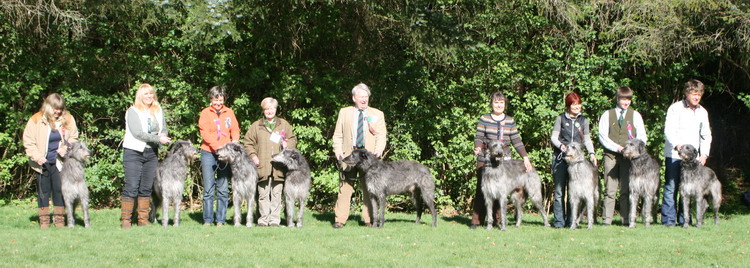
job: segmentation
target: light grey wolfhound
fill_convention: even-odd
[[[372,227],[383,227],[384,222],[385,204],[387,195],[393,195],[408,192],[412,193],[412,200],[416,209],[417,215],[415,223],[419,224],[421,219],[422,209],[417,199],[417,195],[421,195],[422,200],[429,208],[432,215],[432,226],[436,228],[437,218],[435,208],[434,197],[435,185],[434,178],[427,167],[413,161],[382,161],[374,155],[366,150],[360,149],[352,151],[352,154],[341,160],[348,165],[353,166],[364,173],[364,189],[369,194],[372,207],[373,223]]]
[[[239,142],[230,142],[217,150],[218,159],[223,162],[230,163],[232,175],[232,188],[234,212],[234,226],[241,226],[241,209],[243,200],[247,202],[248,212],[246,218],[246,226],[249,228],[253,227],[253,220],[254,202],[258,177],[258,172],[255,166],[250,159],[244,147]]]
[[[74,142],[68,147],[68,151],[64,158],[63,168],[60,173],[61,185],[61,189],[67,213],[67,221],[68,227],[73,228],[75,223],[74,218],[75,201],[78,200],[82,207],[84,218],[84,226],[89,229],[90,223],[88,210],[89,192],[86,185],[85,176],[85,164],[89,159],[91,154],[84,142]]]
[[[309,193],[311,182],[310,168],[304,156],[297,149],[284,149],[279,153],[274,155],[271,162],[274,167],[283,171],[285,178],[283,191],[285,196],[287,227],[295,227],[294,212],[295,201],[299,203],[299,207],[296,219],[296,227],[303,227],[303,213]]]
[[[564,159],[568,164],[569,181],[568,184],[568,196],[570,207],[570,214],[571,229],[576,229],[580,223],[580,219],[583,215],[583,211],[578,216],[578,207],[581,199],[585,200],[586,204],[586,212],[588,223],[587,228],[592,229],[594,218],[594,212],[599,200],[599,193],[598,170],[587,158],[580,143],[575,142],[568,144]]]
[[[648,227],[654,218],[652,211],[653,206],[657,201],[657,196],[659,184],[659,164],[648,152],[644,141],[636,139],[632,139],[626,143],[622,152],[623,156],[631,161],[629,173],[629,200],[630,204],[629,219],[629,228],[634,228],[636,224],[637,207],[639,198],[643,197],[643,204],[642,215],[645,226]]]
[[[537,209],[543,218],[543,222],[545,226],[550,226],[548,222],[541,190],[541,180],[537,172],[533,170],[527,173],[522,160],[517,160],[505,159],[502,143],[493,139],[488,145],[484,158],[489,160],[483,167],[482,182],[481,186],[485,201],[486,209],[486,229],[491,230],[493,227],[493,205],[495,201],[499,201],[500,207],[501,227],[502,232],[506,230],[507,221],[506,216],[508,195],[512,193],[516,188],[523,187],[530,197],[533,204]],[[513,198],[516,209],[516,227],[520,226],[523,215],[523,210],[522,206],[525,200]]]
[[[703,223],[703,218],[708,206],[706,197],[710,196],[712,203],[711,205],[714,211],[714,223],[719,225],[719,217],[718,213],[721,202],[721,184],[713,170],[701,164],[698,160],[698,151],[691,145],[683,145],[678,152],[681,159],[681,170],[680,193],[683,203],[683,215],[684,221],[683,228],[689,227],[689,207],[690,199],[695,198],[696,202],[696,227],[701,227]]]
[[[174,215],[173,226],[179,226],[180,219],[181,205],[184,189],[184,185],[189,165],[195,158],[198,153],[198,149],[192,145],[190,141],[176,141],[172,146],[165,159],[159,163],[157,177],[154,183],[152,195],[153,202],[151,204],[150,221],[157,223],[156,212],[156,208],[161,205],[162,209],[162,226],[167,227],[169,219],[169,210],[170,202],[174,207]]]

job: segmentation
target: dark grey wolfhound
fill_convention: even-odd
[[[636,139],[632,139],[626,143],[622,152],[623,156],[630,160],[631,164],[629,172],[629,200],[630,204],[629,219],[629,228],[634,228],[636,224],[637,207],[639,198],[643,198],[643,204],[642,215],[645,226],[648,227],[654,218],[652,211],[653,206],[657,201],[657,196],[659,184],[659,164],[648,152],[644,141]]]
[[[504,160],[504,154],[503,147],[501,142],[493,140],[489,142],[484,158],[490,161],[483,166],[482,185],[482,191],[484,196],[487,214],[486,224],[486,229],[491,230],[493,227],[493,204],[498,200],[500,204],[501,230],[505,231],[507,223],[506,215],[508,195],[513,192],[516,188],[523,187],[531,199],[532,203],[536,207],[543,218],[544,225],[549,226],[548,219],[544,209],[544,205],[541,189],[541,180],[537,172],[533,170],[527,173],[522,160]],[[516,209],[516,227],[520,226],[523,215],[523,210],[522,206],[525,200],[513,198]]]
[[[60,173],[61,185],[61,189],[67,213],[67,223],[70,228],[74,228],[74,217],[75,201],[78,200],[82,207],[84,218],[84,225],[86,228],[90,227],[90,222],[88,210],[89,192],[86,185],[85,176],[85,164],[89,159],[91,154],[86,145],[82,142],[74,142],[68,147],[68,151],[64,158],[63,168]]]
[[[162,209],[162,225],[167,228],[169,219],[169,210],[170,202],[174,207],[174,216],[173,225],[179,227],[182,197],[184,190],[184,184],[188,168],[190,164],[195,158],[198,153],[198,149],[192,145],[190,141],[176,141],[172,146],[166,158],[159,163],[157,177],[154,183],[152,195],[153,202],[151,204],[150,221],[157,223],[156,212],[156,208],[161,205]]]
[[[223,162],[230,163],[232,175],[232,188],[234,212],[234,226],[241,226],[241,209],[243,201],[247,201],[248,212],[246,218],[246,226],[249,228],[253,227],[253,220],[254,202],[258,177],[258,172],[255,166],[252,162],[243,146],[237,142],[230,142],[217,150],[218,159]]]
[[[296,219],[296,227],[303,227],[303,213],[309,193],[311,182],[311,175],[309,166],[304,156],[297,149],[284,149],[279,153],[274,155],[271,162],[273,166],[283,171],[285,178],[283,191],[285,196],[287,227],[295,227],[294,212],[295,201],[299,203],[299,207]]]
[[[708,204],[706,197],[710,196],[712,203],[711,205],[714,211],[714,223],[719,225],[719,217],[718,213],[721,202],[721,185],[714,171],[698,162],[698,151],[691,145],[683,145],[678,152],[681,159],[681,171],[680,194],[683,204],[683,217],[685,221],[682,228],[687,228],[689,225],[689,207],[690,199],[695,198],[696,202],[696,227],[702,227],[704,215],[707,209]]]
[[[580,223],[583,212],[578,216],[578,207],[581,199],[586,200],[586,212],[588,223],[587,228],[592,229],[594,218],[594,212],[599,199],[599,186],[598,179],[599,175],[598,170],[587,158],[580,143],[574,142],[568,145],[564,159],[568,164],[569,181],[568,184],[568,196],[570,207],[571,229],[576,229]]]
[[[354,167],[364,173],[364,189],[369,194],[372,207],[373,223],[372,227],[383,227],[384,221],[385,205],[386,197],[389,195],[399,194],[407,192],[412,193],[412,200],[416,209],[417,215],[415,223],[419,224],[421,219],[422,209],[417,199],[417,195],[421,195],[422,200],[430,209],[432,216],[432,226],[435,227],[437,222],[437,217],[435,209],[434,197],[435,185],[434,178],[427,167],[413,161],[382,161],[377,157],[366,150],[359,149],[353,151],[352,154],[341,160],[346,164]]]

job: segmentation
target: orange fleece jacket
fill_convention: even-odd
[[[203,140],[201,144],[201,149],[213,153],[227,143],[232,142],[236,142],[240,140],[240,127],[238,122],[232,109],[224,106],[220,109],[218,113],[210,106],[201,111],[199,119],[199,128],[200,134]]]

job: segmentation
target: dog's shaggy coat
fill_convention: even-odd
[[[89,192],[86,185],[85,176],[85,163],[90,159],[90,152],[87,147],[83,142],[74,142],[69,146],[68,151],[64,158],[63,168],[60,173],[61,185],[61,189],[66,210],[67,210],[67,223],[70,228],[74,228],[74,217],[75,201],[79,200],[83,211],[84,219],[84,225],[86,228],[90,227],[90,222],[88,210]]]
[[[688,144],[681,147],[678,152],[681,159],[681,180],[679,189],[683,204],[683,217],[685,220],[682,227],[686,229],[689,225],[689,205],[692,198],[696,199],[696,227],[702,227],[703,220],[708,204],[706,197],[711,197],[711,205],[714,211],[714,223],[719,225],[719,209],[721,202],[722,195],[721,190],[721,184],[713,170],[701,164],[697,158],[699,153],[694,146]]]
[[[179,227],[182,197],[184,190],[184,184],[189,165],[195,158],[198,153],[198,149],[192,145],[190,141],[177,141],[172,146],[166,158],[159,163],[157,177],[154,183],[152,195],[153,201],[151,205],[150,220],[155,223],[157,222],[156,213],[156,208],[161,205],[162,209],[162,226],[167,227],[169,219],[168,215],[170,203],[174,205],[174,216],[173,225]]]
[[[582,145],[576,142],[568,144],[564,160],[568,163],[569,182],[568,183],[568,195],[570,206],[570,229],[576,229],[579,225],[581,216],[577,214],[579,203],[582,198],[586,203],[586,212],[588,223],[587,229],[592,229],[594,218],[594,212],[599,200],[599,193],[598,170],[586,157],[583,151]]]
[[[657,201],[657,196],[659,184],[659,163],[648,153],[645,142],[641,140],[634,139],[628,141],[625,145],[622,151],[623,156],[631,161],[629,173],[629,200],[630,204],[629,219],[629,228],[634,228],[636,224],[637,207],[639,199],[643,197],[643,204],[642,215],[645,226],[649,227],[654,217],[652,211],[653,206]]]
[[[303,213],[309,193],[311,182],[310,168],[304,156],[297,149],[285,149],[273,156],[271,163],[283,172],[285,177],[283,193],[285,194],[287,227],[295,227],[294,212],[295,201],[299,203],[299,206],[296,219],[296,227],[303,227]]]
[[[434,178],[427,167],[413,161],[394,161],[390,162],[382,161],[374,155],[366,150],[360,149],[352,151],[352,154],[341,160],[348,165],[353,166],[364,173],[364,189],[369,194],[372,207],[373,223],[372,227],[383,227],[384,222],[385,202],[388,195],[400,194],[406,192],[412,193],[412,200],[417,212],[417,215],[415,223],[419,224],[421,219],[422,209],[417,199],[417,195],[421,195],[422,200],[429,208],[432,215],[432,226],[435,227],[437,223],[434,198],[435,185]]]
[[[253,220],[254,202],[258,178],[258,173],[257,169],[250,159],[244,147],[239,142],[231,142],[226,144],[216,151],[219,160],[230,164],[232,173],[232,188],[234,212],[234,226],[241,226],[241,209],[243,200],[247,202],[248,212],[246,218],[246,226],[249,228],[253,227]]]
[[[492,212],[495,201],[499,201],[500,209],[501,230],[505,231],[507,223],[506,215],[507,207],[507,196],[517,188],[522,187],[528,194],[534,206],[536,207],[543,218],[544,225],[549,226],[548,220],[544,206],[541,183],[541,179],[535,169],[527,173],[522,160],[504,160],[502,144],[498,141],[492,141],[489,142],[484,158],[490,160],[483,166],[482,183],[482,190],[484,197],[487,212]],[[523,214],[522,206],[525,200],[513,198],[516,206],[516,227],[520,226],[522,220]],[[489,230],[493,228],[493,213],[487,213],[486,220],[486,228]]]

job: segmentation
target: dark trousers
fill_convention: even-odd
[[[554,186],[553,215],[554,213],[553,227],[560,228],[567,226],[570,226],[570,216],[568,210],[568,203],[565,197],[568,189],[568,179],[569,181],[568,167],[567,163],[560,157],[554,157],[552,165],[552,171]]]
[[[54,206],[64,206],[63,197],[61,191],[61,181],[59,172],[57,168],[54,164],[43,164],[43,171],[41,174],[37,173],[37,175],[38,208],[49,207],[49,202],[51,196],[52,198]]]
[[[483,192],[481,187],[483,166],[485,164],[482,162],[477,162],[477,180],[476,191],[475,196],[473,202],[473,210],[471,222],[472,225],[484,225],[486,218],[486,205]],[[500,205],[498,201],[495,201],[493,205],[494,221],[494,225],[499,224],[500,220],[500,215],[499,211]]]
[[[134,150],[125,148],[123,152],[123,162],[125,177],[125,182],[122,194],[123,197],[128,197],[135,198],[139,196],[142,197],[150,197],[152,192],[153,184],[157,175],[157,167],[158,163],[157,150],[151,147],[147,146],[142,153]]]

